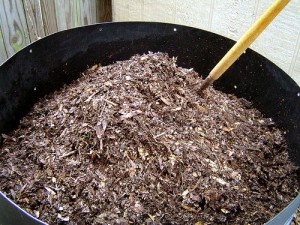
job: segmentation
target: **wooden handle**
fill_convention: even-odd
[[[281,11],[289,2],[291,0],[276,0],[267,10],[248,30],[241,38],[227,53],[212,70],[209,75],[202,84],[200,88],[200,92],[201,92],[222,75],[239,57],[253,42]]]

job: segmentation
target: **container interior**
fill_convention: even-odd
[[[28,46],[6,61],[0,68],[0,133],[6,133],[16,128],[21,117],[25,115],[39,98],[52,91],[60,88],[63,84],[68,83],[75,79],[88,67],[96,63],[107,65],[117,61],[129,59],[133,54],[159,51],[166,52],[171,56],[178,57],[178,64],[183,67],[193,68],[200,74],[205,77],[214,66],[233,45],[234,41],[210,32],[188,27],[170,24],[143,22],[125,22],[123,23],[107,23],[94,25],[68,30],[51,35]],[[231,93],[251,101],[264,115],[273,119],[281,129],[285,130],[290,156],[296,165],[300,166],[300,113],[300,88],[289,76],[274,64],[249,48],[239,59],[214,85],[218,89],[227,93]]]

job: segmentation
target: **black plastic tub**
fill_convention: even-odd
[[[0,133],[6,133],[16,128],[21,117],[25,115],[39,98],[59,88],[64,84],[76,79],[87,67],[97,63],[104,65],[110,64],[116,61],[129,59],[133,54],[159,51],[166,52],[171,56],[178,57],[178,65],[188,68],[193,68],[205,77],[214,66],[233,45],[234,41],[206,31],[178,25],[158,23],[132,22],[108,23],[82,27],[61,32],[51,35],[32,44],[20,51],[0,66]],[[290,158],[300,167],[300,88],[287,74],[267,59],[252,50],[248,50],[214,85],[217,89],[243,97],[253,102],[255,107],[268,117],[272,118],[280,128],[286,131],[285,135],[288,146]],[[14,205],[6,200],[0,192],[0,224],[33,224],[38,222],[20,213],[14,215]]]

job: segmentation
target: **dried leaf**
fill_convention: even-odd
[[[161,97],[160,98],[162,101],[163,102],[167,105],[169,105],[167,106],[171,105],[171,103],[167,98]]]
[[[143,148],[142,147],[138,147],[138,152],[140,156],[142,159],[142,160],[146,160],[147,156],[149,155],[147,151]]]
[[[191,193],[190,195],[190,199],[194,201],[199,202],[201,201],[201,197],[199,195]]]
[[[155,222],[155,216],[154,216],[150,214],[148,214],[149,218],[154,222]]]
[[[52,188],[46,187],[44,188],[52,195],[56,195],[56,192],[51,189]]]
[[[40,212],[36,210],[33,211],[36,218],[39,218],[40,216]]]
[[[135,168],[131,167],[129,170],[129,176],[132,178],[135,176],[136,170]]]
[[[133,112],[126,113],[120,116],[120,117],[122,120],[126,119],[131,118],[142,113],[142,111],[141,110],[137,110],[135,111],[131,111]]]
[[[140,214],[144,212],[145,210],[141,203],[137,202],[136,202],[133,208],[133,211],[136,213]]]
[[[229,210],[222,208],[221,207],[221,211],[225,214],[229,214],[231,212]]]
[[[103,84],[106,86],[112,87],[113,85],[111,81],[107,81]]]
[[[169,160],[173,166],[174,166],[177,159],[175,155],[171,154],[169,157]]]
[[[177,91],[179,94],[184,95],[185,94],[185,90],[183,88],[177,87]]]
[[[194,105],[195,103],[196,108],[200,111],[205,112],[203,113],[208,113],[208,110],[202,106],[195,102]]]
[[[229,186],[229,183],[227,182],[223,179],[218,177],[212,176],[212,179],[216,180],[219,184]]]
[[[96,63],[95,65],[91,67],[87,70],[92,71],[93,71],[97,69],[98,67],[98,65]]]
[[[233,130],[234,128],[223,127],[222,129],[227,132],[229,132]]]
[[[66,221],[66,222],[70,220],[69,216],[64,216],[66,217],[62,216],[59,212],[57,215],[57,218],[61,220],[62,221]]]
[[[184,197],[189,193],[189,190],[187,188],[182,194],[183,198]]]
[[[186,205],[182,205],[182,209],[183,208],[188,211],[191,212],[195,212],[197,211],[193,208]]]
[[[182,108],[181,107],[177,107],[170,110],[173,112],[180,111]]]
[[[195,225],[206,225],[208,224],[201,221],[199,221],[194,224]]]
[[[101,122],[101,126],[99,125],[98,124],[95,128],[96,134],[99,140],[100,139],[101,139],[104,134],[105,131],[107,127],[107,123],[105,120]]]

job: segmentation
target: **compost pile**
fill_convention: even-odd
[[[21,120],[19,128],[10,134],[3,135],[4,141],[0,154],[0,186],[2,191],[28,212],[42,220],[51,224],[63,222],[70,224],[223,224],[262,224],[281,210],[295,197],[297,190],[296,169],[289,160],[285,142],[281,131],[274,124],[271,119],[265,118],[245,100],[225,94],[210,87],[202,98],[197,93],[197,89],[202,81],[197,73],[192,69],[181,68],[176,65],[176,58],[170,58],[166,53],[150,53],[133,56],[130,60],[117,62],[108,66],[95,65],[83,73],[81,77],[69,85],[39,101],[28,115]]]

